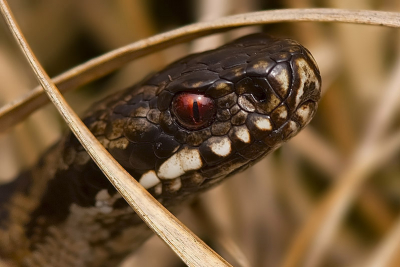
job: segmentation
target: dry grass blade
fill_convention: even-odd
[[[400,148],[400,135],[398,134],[391,138],[382,145],[379,145],[380,149],[368,155],[355,163],[349,168],[339,177],[340,181],[323,200],[308,220],[305,226],[301,229],[290,250],[285,259],[283,266],[287,267],[298,266],[317,266],[338,226],[344,214],[354,199],[358,192],[359,187],[363,183],[370,173],[395,154]]]
[[[378,25],[392,27],[400,27],[400,13],[391,12],[356,10],[326,9],[281,9],[283,10],[263,11],[243,14],[226,17],[209,22],[196,23],[148,38],[128,45],[112,51],[78,66],[54,78],[53,82],[59,87],[62,92],[78,87],[105,75],[115,70],[131,60],[171,46],[180,43],[192,40],[198,37],[226,30],[244,26],[283,22],[309,21],[330,22],[342,22],[373,25]],[[11,126],[21,121],[30,114],[48,101],[44,95],[41,87],[37,87],[24,97],[16,101],[5,106],[0,109],[0,132],[4,131]]]
[[[224,234],[221,234],[217,236],[216,240],[219,244],[225,251],[227,253],[233,258],[234,258],[237,263],[237,267],[249,267],[251,266],[249,262],[249,260],[243,252],[232,239],[228,235]]]
[[[212,209],[208,208],[211,203],[215,203],[215,197],[220,197],[224,195],[223,191],[218,192],[214,192],[211,194],[212,198],[201,198],[192,209],[194,210],[195,219],[208,234],[208,235],[213,237],[213,241],[218,248],[221,249],[221,254],[224,255],[223,252],[233,260],[229,260],[234,263],[238,267],[248,267],[252,266],[249,260],[244,252],[238,245],[232,236],[232,232],[226,229],[224,223],[220,221],[222,210],[228,209],[223,205],[224,201],[219,201],[219,204],[214,206]]]
[[[400,60],[397,60],[398,63],[393,72],[386,91],[382,96],[376,108],[372,113],[374,116],[369,123],[369,127],[365,130],[366,134],[348,167],[338,178],[339,183],[333,188],[321,202],[310,217],[295,239],[287,255],[283,266],[287,267],[298,266],[305,262],[305,266],[316,266],[322,258],[328,247],[343,217],[356,196],[360,187],[366,180],[369,176],[368,175],[396,153],[399,149],[400,143],[400,137],[397,133],[392,137],[384,141],[380,140],[385,131],[388,127],[390,120],[385,118],[391,116],[397,108],[400,94],[400,81],[399,77],[400,69]]]
[[[113,159],[104,148],[90,132],[69,106],[36,59],[19,29],[5,0],[0,0],[0,7],[4,18],[9,28],[23,52],[30,65],[35,73],[38,80],[73,132],[77,137],[90,155],[103,172],[125,199],[137,213],[151,228],[158,235],[172,248],[187,265],[192,266],[230,266],[226,261],[213,251],[198,238],[193,234],[160,204]]]
[[[288,143],[288,146],[290,146],[302,153],[302,156],[313,162],[313,164],[321,169],[325,170],[329,175],[333,175],[337,174],[342,167],[343,163],[337,151],[332,148],[319,134],[315,132],[313,128],[310,126],[305,129],[295,138]],[[312,144],[312,146],[309,145]]]
[[[400,219],[398,219],[393,228],[386,236],[386,237],[374,252],[361,266],[369,267],[390,266],[390,264],[394,258],[398,257],[398,253],[400,246]]]
[[[345,165],[338,151],[334,148],[310,126],[305,129],[295,138],[288,143],[289,146],[299,152],[303,158],[309,160],[315,166],[322,170],[327,174],[327,178],[333,180],[338,176]],[[390,210],[385,205],[382,200],[376,197],[376,190],[370,186],[363,186],[359,199],[355,204],[362,209],[369,212],[366,215],[368,219],[376,228],[379,232],[383,233],[391,227],[392,217]],[[391,101],[390,99],[387,103]]]

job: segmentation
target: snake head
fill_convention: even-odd
[[[164,205],[171,209],[179,205],[183,199],[216,184],[228,176],[248,167],[292,137],[308,124],[315,113],[320,96],[321,80],[317,65],[307,49],[296,42],[288,39],[276,39],[263,34],[257,34],[244,37],[219,48],[183,58],[139,84],[104,99],[91,109],[83,121],[121,165]],[[33,181],[39,179],[30,190],[38,204],[27,218],[26,233],[32,248],[39,244],[37,252],[44,251],[41,255],[48,256],[46,245],[52,253],[55,241],[60,235],[83,244],[96,247],[103,253],[105,244],[111,244],[118,240],[125,240],[126,246],[116,245],[115,250],[110,249],[110,254],[127,253],[133,241],[126,237],[133,224],[141,222],[97,167],[78,141],[72,134],[67,134],[63,140],[45,155],[42,161],[29,177]],[[70,235],[78,227],[89,231],[82,235]],[[40,199],[36,199],[40,186],[47,184]],[[18,203],[17,212],[22,211]],[[109,237],[112,243],[105,243]],[[64,228],[66,232],[56,232]]]
[[[251,165],[292,137],[308,124],[315,113],[321,90],[321,77],[316,63],[308,50],[294,40],[273,38],[265,34],[253,34],[239,39],[214,50],[188,56],[172,64],[140,84],[129,89],[108,106],[113,111],[107,116],[104,136],[107,138],[107,147],[113,156],[147,188],[155,195],[174,195],[179,191],[188,194],[216,183],[230,174],[244,169]]]

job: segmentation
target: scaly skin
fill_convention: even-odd
[[[175,213],[183,201],[217,184],[227,177],[250,166],[275,149],[299,132],[314,116],[320,96],[321,79],[316,63],[308,51],[296,42],[288,39],[274,39],[262,33],[245,37],[214,50],[186,57],[170,65],[163,70],[139,84],[104,99],[91,108],[83,120],[92,132],[125,169],[129,172],[158,200]],[[152,234],[120,196],[93,162],[73,135],[69,133],[44,155],[37,166],[22,175],[12,184],[0,187],[4,209],[0,211],[0,256],[19,266],[114,266]]]

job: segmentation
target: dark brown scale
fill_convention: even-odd
[[[240,111],[231,118],[231,124],[234,125],[241,125],[245,123],[246,121],[246,120],[248,113],[245,111],[242,110]]]
[[[281,62],[285,62],[289,60],[291,56],[291,54],[287,52],[279,52],[277,53],[276,53],[272,55],[271,54],[271,59],[277,62],[277,63]]]
[[[229,120],[231,115],[229,109],[220,109],[217,111],[217,115],[216,115],[218,120],[221,121],[225,121]]]
[[[205,90],[217,80],[220,78],[217,73],[207,70],[200,70],[193,72],[187,73],[183,75],[177,79],[173,81],[166,86],[166,90],[167,90],[173,93],[177,93],[186,90]]]
[[[163,131],[168,134],[170,135],[174,135],[179,129],[179,128],[174,121],[169,110],[165,111],[160,114],[160,125]]]
[[[288,110],[285,104],[282,104],[273,111],[270,116],[273,124],[274,124],[276,128],[280,128],[286,121],[286,117],[289,117],[290,117],[290,113],[289,115]],[[285,118],[284,116],[283,118],[282,114],[287,114]]]
[[[277,80],[276,75],[278,73],[284,69],[290,70],[289,66],[288,66],[287,62],[283,62],[278,64],[273,68],[269,74],[266,82],[267,82],[282,99],[286,98],[290,91],[284,91],[280,84]],[[288,77],[289,79],[288,84],[291,84],[292,80],[292,76],[290,71],[288,71]]]
[[[227,95],[223,97],[222,97],[217,100],[217,104],[218,108],[223,109],[225,109],[230,108],[236,104],[237,100],[237,94],[233,93]]]
[[[180,145],[180,143],[176,141],[174,137],[169,135],[161,134],[155,141],[154,148],[154,152],[157,157],[162,158],[170,157],[171,155],[179,149]]]
[[[188,73],[202,70],[206,70],[208,69],[208,65],[203,64],[199,63],[201,64],[196,64],[192,66],[187,67],[183,70],[181,74],[183,75]]]
[[[276,63],[272,59],[263,57],[261,59],[259,58],[254,59],[250,62],[247,65],[246,70],[245,70],[247,75],[252,76],[259,76],[268,74],[270,70],[274,67]]]
[[[149,110],[149,111],[146,116],[147,120],[148,120],[153,123],[155,124],[159,124],[160,118],[160,114],[161,112],[157,109],[153,109]]]
[[[243,158],[251,160],[255,160],[259,158],[262,154],[263,155],[271,149],[266,145],[266,144],[261,141],[257,141],[237,152],[243,157]]]
[[[170,92],[165,90],[166,91],[161,92],[156,99],[157,99],[157,107],[160,111],[164,111],[168,109],[172,100],[174,96],[174,94]]]
[[[220,77],[221,78],[229,81],[234,83],[241,79],[246,73],[246,70],[247,64],[241,64],[243,65],[238,65],[228,69],[221,71],[219,75]]]
[[[218,98],[224,96],[233,92],[234,84],[226,80],[220,79],[213,83],[214,84],[210,86],[205,93],[206,95],[211,97],[214,98]]]
[[[147,85],[142,87],[143,91],[143,100],[148,101],[152,99],[153,99],[154,96],[158,88],[157,86]]]
[[[223,69],[227,69],[243,64],[248,60],[249,56],[250,55],[244,54],[238,54],[240,55],[235,55],[231,57],[221,60],[220,64]]]
[[[204,158],[208,165],[212,166],[220,162],[226,158],[224,157],[214,153],[212,150],[212,146],[215,141],[216,141],[216,137],[211,137],[205,141],[199,146],[199,150],[202,157]],[[229,153],[230,154],[232,154],[233,151]],[[231,146],[231,150],[233,149]]]
[[[235,126],[231,128],[228,134],[233,146],[238,150],[239,150],[247,146],[247,144],[252,142],[252,138],[250,134],[249,137],[249,142],[246,142],[238,138],[237,134],[238,132],[247,130],[247,127],[243,125],[241,126]]]
[[[161,131],[158,126],[150,122],[145,118],[130,118],[132,119],[128,119],[128,120],[124,126],[124,132],[123,130],[124,135],[129,141],[134,142],[153,142],[161,133]]]
[[[263,116],[259,114],[255,113],[251,113],[253,114],[249,114],[246,119],[246,125],[249,130],[254,138],[258,140],[262,140],[268,133],[272,131],[272,129],[270,130],[266,129],[264,130],[257,127],[257,122],[262,119],[263,119]]]
[[[226,135],[231,128],[231,123],[229,122],[216,122],[212,124],[211,131],[214,136],[221,136]]]
[[[130,149],[131,151],[129,159],[129,165],[126,167],[130,167],[130,169],[139,170],[143,170],[154,169],[157,158],[153,150],[153,144],[151,143],[135,143],[131,145]],[[135,153],[136,151],[140,151],[140,153]]]
[[[185,130],[179,129],[174,135],[175,140],[183,144],[187,142],[188,132]]]
[[[243,157],[238,153],[236,153],[222,162],[217,163],[219,164],[214,164],[209,166],[201,170],[203,176],[207,177],[203,183],[202,186],[209,187],[211,183],[212,184],[213,184],[220,181],[213,181],[213,179],[217,177],[221,177],[220,172],[221,174],[221,170],[229,168],[229,166],[234,165],[243,165],[248,164],[250,160],[246,159]]]
[[[235,104],[235,105],[231,107],[229,111],[232,116],[234,116],[236,114],[240,111],[241,111],[241,109],[239,105],[237,104]]]
[[[190,131],[187,136],[186,141],[186,143],[194,147],[196,147],[198,146],[210,137],[212,136],[211,130],[209,128],[205,128],[197,131]]]

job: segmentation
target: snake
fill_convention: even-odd
[[[245,170],[282,145],[306,126],[315,115],[321,93],[321,77],[316,61],[307,49],[293,39],[272,37],[265,33],[257,33],[240,38],[218,48],[184,57],[135,85],[115,93],[96,103],[87,111],[82,120],[92,133],[117,161],[146,189],[163,205],[176,215],[184,203],[236,173]],[[12,266],[34,267],[39,266],[116,266],[130,253],[139,247],[152,233],[111,184],[96,165],[73,134],[69,131],[43,155],[34,167],[21,173],[12,182],[0,186],[0,258]]]

